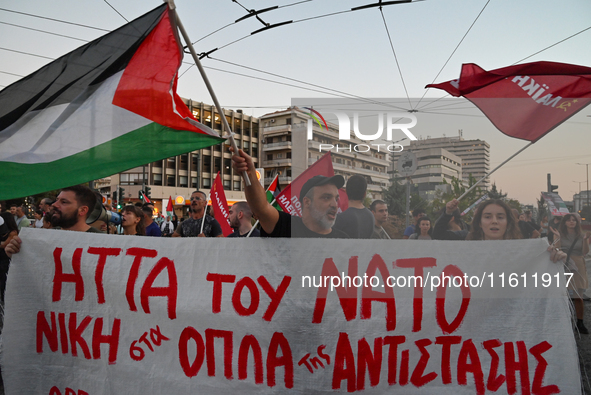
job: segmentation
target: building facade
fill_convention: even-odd
[[[442,148],[430,148],[414,152],[417,157],[417,169],[411,178],[413,185],[411,192],[418,193],[421,198],[431,201],[436,198],[437,190],[445,191],[439,186],[443,183],[451,184],[452,178],[456,178],[462,180],[462,159],[458,156],[453,154]]]
[[[335,174],[343,175],[347,180],[351,175],[358,174],[362,175],[366,178],[368,185],[368,191],[367,196],[372,199],[382,198],[382,188],[387,188],[389,184],[388,166],[390,162],[388,152],[379,151],[379,147],[368,145],[362,141],[352,137],[348,140],[339,140],[339,130],[337,125],[328,122],[328,130],[314,122],[311,124],[312,136],[308,140],[308,126],[310,118],[307,111],[293,107],[287,109],[264,115],[260,117],[262,145],[261,162],[262,166],[265,170],[265,185],[269,184],[278,173],[280,184],[285,185],[293,180],[330,150]]]
[[[411,141],[409,146],[404,149],[417,153],[422,150],[434,148],[441,148],[461,158],[462,178],[465,184],[468,185],[470,175],[478,180],[486,175],[490,170],[490,145],[485,141],[477,139],[475,140],[464,140],[460,131],[460,136],[455,137],[430,138]],[[490,185],[490,181],[487,177],[481,184],[482,189],[489,189]],[[394,154],[394,161],[398,158]]]
[[[113,175],[107,178],[95,181],[95,187],[103,193],[112,197],[119,187],[124,189],[124,197],[118,197],[119,202],[139,202],[139,193],[144,183],[151,188],[151,199],[155,201],[157,210],[162,211],[161,203],[163,199],[181,197],[187,200],[190,196],[191,192],[198,189],[208,194],[219,171],[226,195],[229,202],[245,200],[243,182],[240,174],[235,174],[231,165],[231,155],[224,143],[207,148],[160,160]],[[256,166],[260,167],[259,119],[245,114],[241,111],[224,110],[224,115],[233,131],[237,146],[253,157]],[[222,134],[222,121],[214,106],[187,99],[183,99],[185,103],[198,121]],[[185,215],[188,208],[188,202],[177,204],[183,200],[179,198],[175,207],[178,215]]]

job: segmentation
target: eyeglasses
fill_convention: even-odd
[[[190,201],[199,201],[204,200],[203,198],[199,197],[190,197]]]

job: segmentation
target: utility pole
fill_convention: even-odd
[[[575,163],[578,165],[582,165],[586,166],[586,177],[587,183],[586,198],[587,202],[586,206],[589,207],[590,207],[590,203],[589,201],[590,197],[589,184],[589,170],[588,172],[589,167],[589,163],[584,164],[582,163]]]

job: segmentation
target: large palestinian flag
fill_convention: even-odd
[[[0,91],[0,200],[20,197],[68,186],[107,176],[147,163],[216,144],[224,140],[213,131],[195,120],[176,92],[177,74],[183,55],[173,13],[165,4],[124,26],[65,55],[28,76]]]

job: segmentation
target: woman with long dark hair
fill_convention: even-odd
[[[557,245],[575,264],[576,269],[569,285],[569,293],[575,307],[575,311],[577,320],[577,328],[581,334],[589,334],[588,330],[585,326],[583,321],[584,313],[584,304],[582,296],[588,285],[587,275],[584,257],[589,251],[589,245],[588,234],[583,234],[580,221],[577,215],[573,214],[568,214],[562,217],[557,233],[554,229],[555,238],[559,238]]]
[[[121,225],[124,231],[123,234],[126,235],[138,235],[145,236],[145,228],[144,217],[142,209],[136,206],[129,205],[124,207],[121,213],[122,220]]]
[[[516,220],[512,213],[511,209],[506,203],[501,200],[496,199],[493,199],[482,202],[477,208],[472,223],[471,229],[465,240],[504,240],[521,239],[522,236]]]
[[[432,230],[431,221],[428,217],[424,216],[418,219],[415,229],[416,229],[416,233],[413,233],[408,239],[425,240],[432,240]]]

